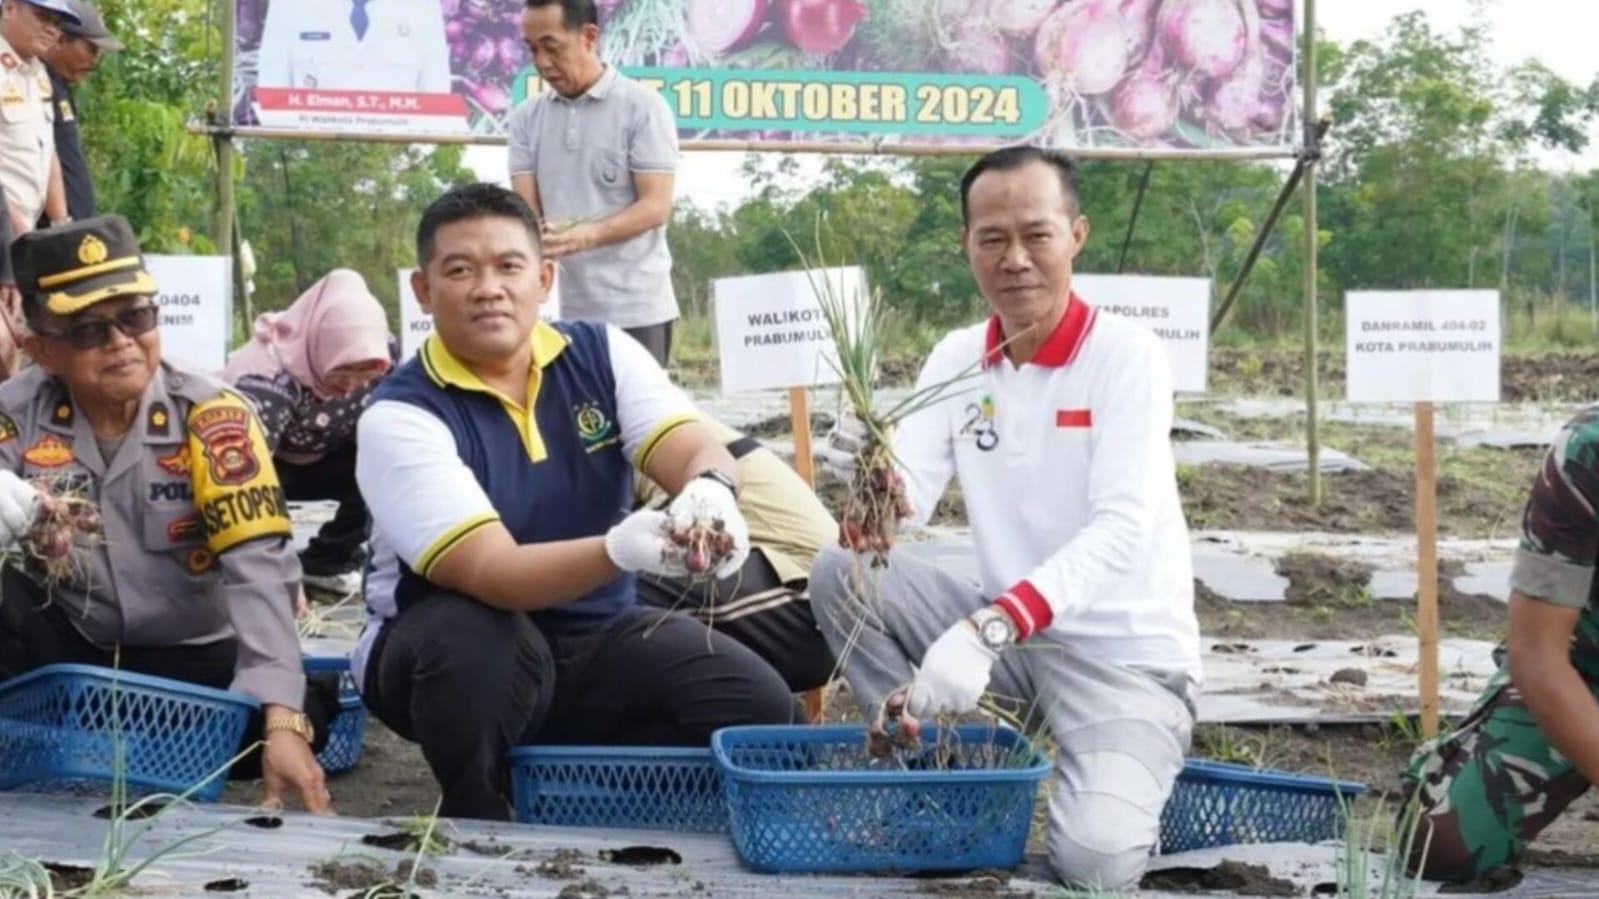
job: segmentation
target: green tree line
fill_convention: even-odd
[[[1599,171],[1576,171],[1599,106],[1599,85],[1572,85],[1533,61],[1508,68],[1491,62],[1491,35],[1479,25],[1441,31],[1418,12],[1400,15],[1377,41],[1318,44],[1322,108],[1334,119],[1321,159],[1320,284],[1329,325],[1336,325],[1342,291],[1367,288],[1472,287],[1500,289],[1512,315],[1564,343],[1593,342],[1587,311],[1596,291],[1595,243],[1599,233]],[[981,309],[959,248],[958,180],[968,158],[828,158],[818,181],[797,182],[792,157],[751,154],[742,165],[752,193],[734,208],[707,209],[681,197],[669,233],[678,292],[690,315],[707,312],[711,279],[797,266],[791,235],[808,251],[819,220],[828,261],[861,265],[903,319],[933,329],[972,319]],[[79,89],[80,120],[103,207],[132,219],[150,252],[215,252],[217,170],[211,142],[184,130],[216,98],[220,0],[143,0],[104,6],[110,26],[128,43]],[[396,268],[412,263],[411,239],[420,210],[445,187],[472,179],[459,147],[430,148],[358,143],[245,141],[238,158],[238,220],[260,266],[254,278],[256,308],[281,308],[330,267],[358,269],[393,311]],[[1080,191],[1095,230],[1078,263],[1081,271],[1200,275],[1215,279],[1218,299],[1238,271],[1287,174],[1288,165],[1198,161],[1155,165],[1132,237],[1123,241],[1145,170],[1143,162],[1086,162]],[[1296,199],[1268,243],[1218,340],[1291,339],[1301,330],[1304,224]]]

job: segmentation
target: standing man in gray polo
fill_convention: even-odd
[[[598,12],[594,0],[527,0],[522,29],[532,64],[548,89],[513,109],[509,123],[509,158],[512,186],[539,214],[545,225],[544,254],[559,261],[560,314],[563,319],[598,321],[618,327],[645,345],[663,368],[668,362],[672,324],[680,313],[670,277],[672,262],[666,239],[678,153],[676,122],[664,98],[608,66],[598,57]]]

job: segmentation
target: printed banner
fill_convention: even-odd
[[[803,386],[832,385],[840,381],[838,350],[824,313],[823,296],[837,297],[846,322],[857,322],[857,305],[866,292],[865,271],[856,266],[723,278],[712,281],[714,314],[723,394],[728,394]]]
[[[1501,399],[1501,352],[1502,326],[1500,294],[1493,290],[1416,290],[1412,291],[1359,291],[1346,293],[1346,398],[1352,402],[1498,403]]]
[[[1291,147],[1297,140],[1294,0],[599,0],[601,58],[662,93],[677,116],[681,139],[946,145],[1034,142],[1070,149],[1121,147],[1184,150]],[[356,134],[398,133],[505,136],[509,109],[543,89],[521,39],[522,0],[235,0],[237,7],[234,124]]]
[[[229,257],[145,255],[145,263],[158,285],[156,301],[160,309],[160,329],[164,355],[204,371],[217,372],[225,366],[232,315],[232,281]]]

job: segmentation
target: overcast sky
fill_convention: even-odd
[[[1599,4],[1552,0],[1398,0],[1318,0],[1317,9],[1320,30],[1326,37],[1341,42],[1377,37],[1396,14],[1421,8],[1438,29],[1453,29],[1470,20],[1474,7],[1481,6],[1492,36],[1494,57],[1505,65],[1536,57],[1559,75],[1586,86],[1599,70],[1594,51],[1595,26],[1599,24]],[[737,203],[747,193],[736,172],[744,153],[686,153],[676,192],[706,207]],[[467,163],[486,180],[507,182],[504,147],[471,147],[467,152]],[[1588,167],[1599,164],[1599,148],[1593,148],[1581,159],[1566,157],[1547,160],[1551,165]],[[815,170],[818,161],[806,158],[806,169]]]

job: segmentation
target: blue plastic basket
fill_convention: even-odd
[[[246,725],[258,706],[251,697],[177,681],[92,666],[62,664],[43,667],[0,684],[0,790],[26,789],[43,792],[102,793],[113,784],[117,771],[117,749],[121,746],[123,783],[128,794],[184,793],[203,783],[190,795],[194,801],[215,801],[226,784],[225,766],[239,751]]]
[[[515,818],[519,823],[579,827],[597,827],[725,834],[729,825],[720,776],[710,750],[685,748],[590,746],[523,746],[510,751]]]
[[[1166,854],[1249,843],[1288,842],[1319,842],[1343,836],[1343,804],[1365,792],[1365,784],[1251,768],[1245,765],[1189,759],[1162,814],[1160,852]]]
[[[364,747],[364,737],[367,720],[364,704],[350,673],[350,659],[343,656],[309,656],[304,659],[304,667],[307,674],[334,672],[341,672],[339,695],[340,710],[330,723],[327,742],[316,758],[326,773],[335,774],[352,770],[358,763]]]
[[[727,728],[713,735],[712,749],[722,773],[734,846],[745,863],[760,872],[858,873],[955,871],[1015,868],[1023,859],[1040,783],[1051,769],[1050,761],[1018,732],[978,725],[922,734],[928,748],[907,763],[874,761],[865,752],[865,728],[858,726],[803,727],[761,726]]]

